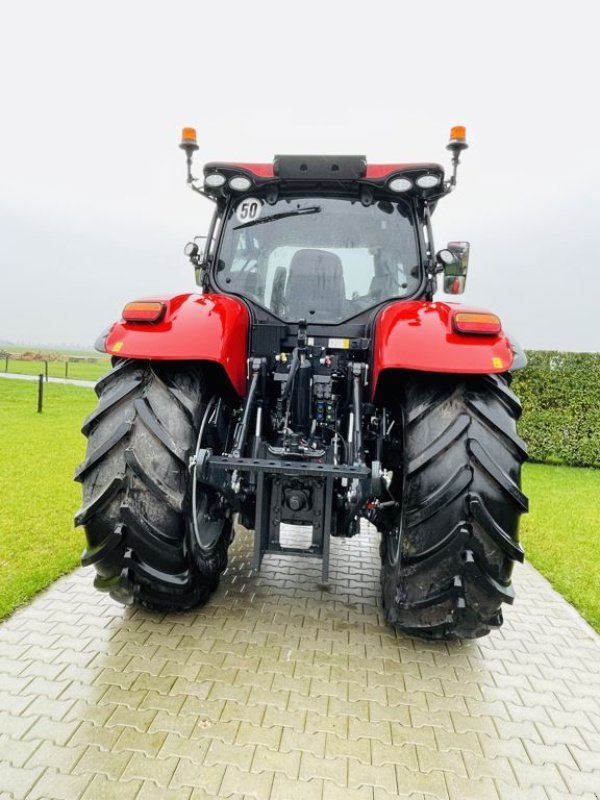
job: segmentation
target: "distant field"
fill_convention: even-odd
[[[99,379],[110,367],[110,362],[107,357],[96,363],[89,363],[69,362],[66,371],[64,361],[48,361],[48,377],[64,378],[95,381]],[[45,374],[45,361],[24,361],[8,360],[8,372],[12,374],[31,375]],[[0,374],[6,372],[5,359],[0,359]]]
[[[45,385],[44,413],[37,415],[37,386],[32,382],[0,380],[0,619],[63,574],[77,566],[84,543],[84,533],[73,530],[73,516],[80,504],[80,486],[72,481],[75,466],[84,458],[85,440],[79,431],[84,417],[95,407],[96,399],[92,389],[55,384]],[[600,470],[527,464],[524,473],[524,489],[529,496],[531,512],[522,519],[522,538],[528,558],[596,629],[600,627]]]
[[[7,345],[5,346],[0,346],[0,350],[8,350],[9,352],[20,353],[27,352],[58,353],[62,355],[98,357],[102,355],[92,348],[80,350],[81,349],[70,349],[54,348],[38,346],[25,346]]]
[[[45,374],[46,367],[45,360],[48,364],[48,377],[65,378],[84,380],[97,380],[111,367],[109,358],[95,351],[77,351],[57,350],[47,351],[37,348],[15,347],[8,347],[8,353],[33,353],[42,357],[38,360],[25,360],[0,358],[0,373],[8,372],[13,374],[34,375]],[[97,359],[97,363],[80,362],[76,360],[67,361],[67,357],[84,357]],[[56,360],[57,355],[61,356],[66,360]]]

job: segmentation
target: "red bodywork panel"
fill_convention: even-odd
[[[431,372],[485,374],[506,372],[511,366],[514,356],[510,342],[503,332],[498,335],[466,335],[453,331],[451,318],[454,311],[462,311],[482,313],[482,309],[443,302],[409,301],[398,301],[384,308],[375,322],[372,390],[375,394],[378,379],[383,371],[389,369],[402,369]]]
[[[442,168],[438,164],[430,163],[412,163],[410,164],[367,164],[364,180],[380,180],[385,178],[389,175],[410,170],[428,170],[432,169],[441,171]],[[235,169],[239,169],[250,173],[259,178],[275,179],[277,177],[274,172],[274,168],[272,163],[253,163],[229,162],[220,166]]]
[[[235,297],[211,294],[184,294],[169,298],[159,297],[144,298],[144,300],[164,302],[167,307],[164,317],[158,323],[128,323],[121,320],[110,329],[105,343],[106,351],[113,356],[155,360],[205,360],[221,364],[236,392],[242,397],[246,391],[246,367],[248,348],[249,313],[245,305]]]
[[[251,173],[257,177],[266,178],[275,178],[273,164],[263,163],[236,163],[227,164],[232,168],[238,168]]]

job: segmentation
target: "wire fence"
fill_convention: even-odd
[[[45,354],[26,352],[11,352],[0,350],[0,372],[18,375],[36,375],[43,374],[46,382],[50,377],[54,378],[97,381],[110,367],[110,362],[107,357],[97,356],[79,356],[68,354]]]

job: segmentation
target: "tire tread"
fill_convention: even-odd
[[[95,385],[99,400],[96,410],[85,419],[83,430],[88,439],[88,454],[76,472],[76,479],[82,483],[84,499],[74,524],[86,526],[87,546],[82,555],[82,564],[94,566],[97,572],[94,585],[120,602],[128,604],[135,602],[162,611],[190,608],[206,601],[226,566],[230,534],[227,530],[219,541],[215,552],[205,559],[201,553],[192,555],[188,544],[189,480],[187,473],[187,455],[195,445],[196,430],[204,394],[204,378],[197,366],[164,362],[159,365],[126,359],[116,361],[114,368]]]
[[[430,639],[472,638],[484,635],[502,624],[502,604],[515,600],[511,577],[514,561],[523,562],[524,554],[518,539],[519,516],[528,510],[528,502],[520,487],[521,466],[528,452],[515,427],[522,408],[504,375],[476,376],[428,375],[421,373],[404,373],[391,403],[395,418],[404,431],[404,470],[394,467],[391,491],[398,504],[399,545],[390,547],[386,539],[396,528],[388,522],[382,530],[382,583],[384,611],[387,621],[406,633]],[[387,557],[397,549],[400,557]]]

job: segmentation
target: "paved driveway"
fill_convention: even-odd
[[[206,608],[180,615],[158,616],[142,609],[126,610],[93,590],[91,572],[83,569],[67,577],[0,626],[0,798],[161,798],[276,798],[280,800],[385,800],[396,797],[469,799],[600,798],[600,648],[598,638],[530,565],[517,570],[517,605],[507,610],[505,628],[478,642],[433,645],[394,635],[382,622],[379,606],[377,539],[371,530],[350,541],[334,541],[330,586],[319,585],[319,561],[266,557],[260,576],[250,574],[250,536],[239,534],[222,586]]]

